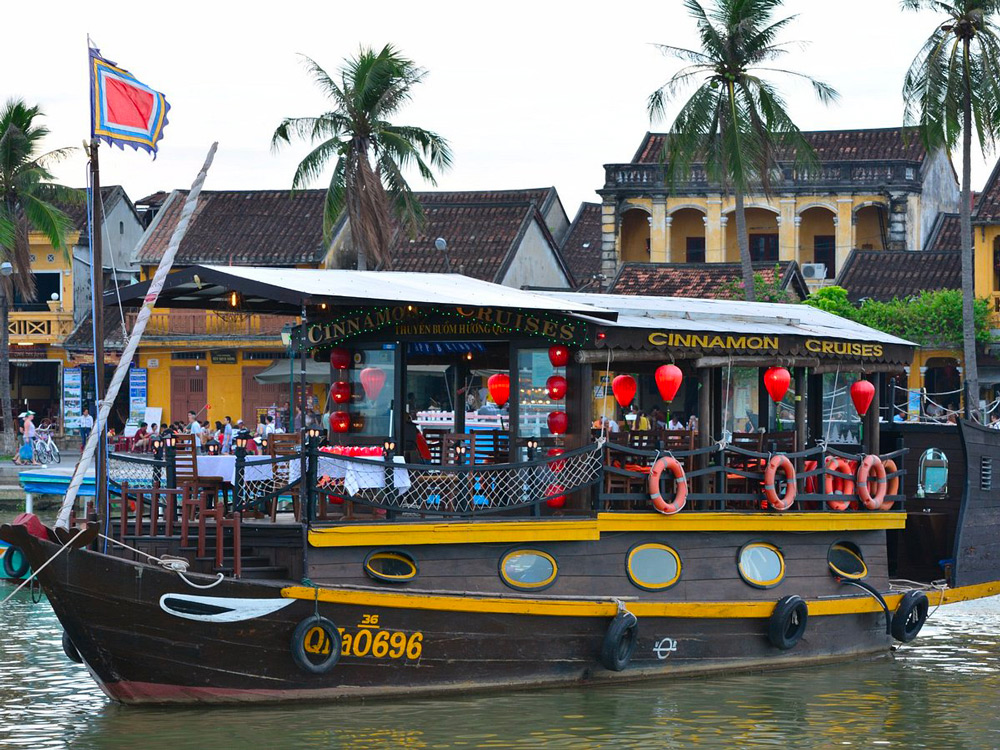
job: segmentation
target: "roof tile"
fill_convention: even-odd
[[[561,248],[563,256],[578,284],[584,284],[601,272],[602,238],[601,215],[601,205],[596,203],[582,203],[578,212],[567,232]]]
[[[684,263],[676,264],[624,263],[608,292],[616,294],[662,296],[716,299],[728,299],[727,288],[734,281],[739,282],[743,278],[740,263]],[[769,262],[753,263],[754,271],[760,273],[766,282],[774,283],[776,270],[786,284],[790,281],[789,260],[777,263]]]
[[[853,303],[865,298],[882,301],[908,297],[925,290],[956,289],[961,287],[961,253],[956,251],[905,251],[853,250],[837,279],[837,284],[847,289],[849,298]]]

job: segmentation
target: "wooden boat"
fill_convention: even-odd
[[[351,395],[328,435],[315,428],[270,444],[269,457],[248,459],[238,439],[230,495],[196,469],[200,458],[168,434],[153,458],[115,454],[107,466],[115,503],[58,533],[29,516],[0,529],[0,538],[23,549],[65,630],[66,653],[83,661],[109,697],[128,704],[343,699],[652,678],[727,670],[776,668],[877,655],[917,636],[931,606],[1000,593],[991,464],[1000,457],[997,433],[974,425],[882,429],[877,417],[882,376],[910,361],[910,344],[820,313],[791,306],[515,292],[455,276],[200,267],[172,273],[160,304],[210,308],[226,305],[234,292],[272,315],[304,310],[299,351],[331,363],[331,383],[348,382]],[[437,443],[434,463],[416,460],[407,418],[391,405],[407,403],[408,343],[430,338],[485,343],[481,368],[511,372],[507,434],[467,433],[459,423]],[[678,403],[697,404],[699,432],[610,433],[590,426],[608,407],[606,383],[631,372],[643,407],[655,397],[655,369],[673,359],[684,376]],[[846,397],[823,400],[824,389],[837,394],[847,372],[864,369],[875,386],[875,402],[861,424],[846,411]],[[793,368],[792,430],[763,387],[764,369],[779,364]],[[927,444],[948,452],[952,479],[928,494],[928,466],[912,448]],[[863,427],[860,444],[829,444],[822,439],[831,419]],[[566,396],[546,405],[536,396],[539,368],[563,378]],[[735,406],[755,400],[758,432],[730,433]],[[549,434],[524,434],[520,425],[538,424],[538,409],[564,411]],[[889,468],[882,483],[857,481],[873,455]],[[454,354],[452,393],[458,393],[466,365]],[[143,300],[144,284],[121,290],[124,302]],[[375,388],[366,368],[381,369],[385,384]],[[735,388],[734,367],[756,388]],[[320,449],[323,440],[342,446],[336,454]]]

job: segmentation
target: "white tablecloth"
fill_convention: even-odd
[[[362,459],[371,464],[345,460],[333,455],[320,453],[317,478],[326,477],[337,479],[344,478],[346,491],[355,495],[360,489],[381,488],[385,487],[385,475],[380,456]],[[244,479],[248,481],[268,481],[274,477],[274,466],[287,467],[287,475],[290,482],[297,480],[300,472],[300,458],[289,458],[286,463],[271,464],[268,456],[247,456]],[[235,467],[236,459],[234,455],[205,455],[197,455],[198,475],[220,477],[226,482],[232,484],[235,480]],[[396,467],[393,471],[393,485],[401,494],[410,489],[411,483],[408,470]],[[393,458],[398,463],[404,463],[402,455]]]
[[[356,494],[360,489],[385,488],[385,472],[381,457],[364,458],[360,460],[373,462],[369,466],[355,461],[348,461],[331,454],[320,454],[317,477],[343,478],[346,490],[350,494]],[[393,471],[393,484],[398,493],[404,493],[410,489],[411,483],[408,470],[396,467]],[[403,456],[396,456],[393,460],[397,463],[404,463]],[[297,467],[294,475],[297,476]]]
[[[198,454],[197,459],[197,468],[199,476],[221,477],[223,481],[233,485],[235,479],[235,471],[236,459],[235,455],[218,455]],[[246,456],[247,465],[245,469],[245,481],[263,481],[270,480],[273,476],[272,465],[268,464],[253,466],[255,462],[264,462],[270,460],[268,456]],[[297,466],[298,460],[293,461]]]

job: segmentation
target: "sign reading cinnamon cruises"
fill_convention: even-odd
[[[731,335],[654,332],[647,335],[648,344],[658,348],[705,350],[715,350],[725,352],[764,352],[778,354],[791,354],[803,351],[814,354],[832,356],[844,356],[854,358],[882,358],[885,350],[881,344],[875,343],[843,341],[809,338],[796,338],[785,341],[786,337],[762,335]]]
[[[383,337],[390,332],[392,337],[415,338],[427,337],[436,339],[482,337],[492,338],[527,337],[542,337],[553,342],[569,344],[582,344],[586,324],[558,315],[542,315],[538,313],[487,307],[466,307],[423,309],[410,305],[398,305],[391,307],[373,309],[332,320],[308,325],[306,331],[307,346],[314,348],[381,332]]]

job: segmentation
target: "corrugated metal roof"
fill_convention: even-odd
[[[618,311],[617,322],[604,324],[609,327],[657,329],[763,335],[769,334],[825,337],[911,346],[916,344],[807,305],[768,303],[751,303],[742,301],[625,295],[551,292],[542,292],[543,295]]]

